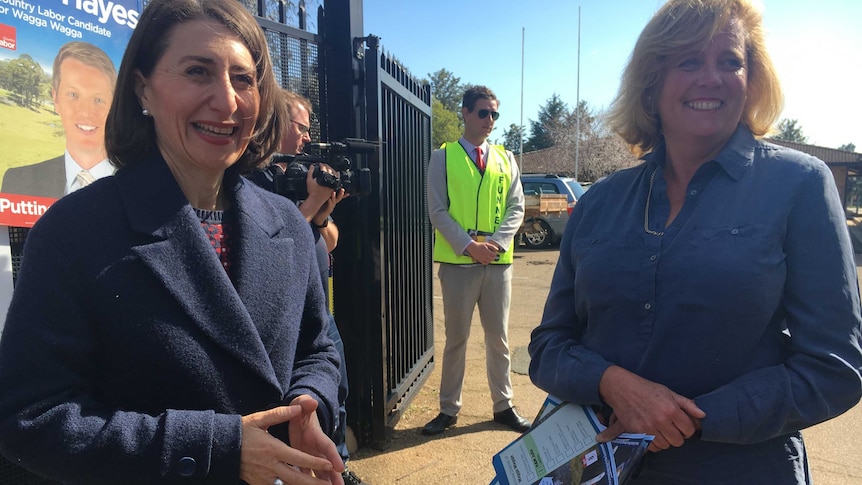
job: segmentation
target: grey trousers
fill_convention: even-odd
[[[443,298],[446,340],[443,355],[440,395],[440,411],[451,416],[457,415],[462,405],[462,390],[465,371],[466,351],[474,308],[478,304],[486,351],[486,371],[494,412],[500,412],[512,406],[513,393],[510,374],[511,365],[507,331],[511,293],[512,265],[457,265],[441,263],[438,272]]]

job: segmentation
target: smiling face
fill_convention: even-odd
[[[141,105],[152,116],[159,149],[181,185],[187,180],[220,178],[225,170],[237,161],[247,147],[259,113],[260,98],[256,82],[255,65],[249,50],[239,38],[220,24],[205,19],[177,25],[171,32],[168,46],[149,77],[137,75],[136,92]]]
[[[71,57],[64,60],[60,66],[59,84],[52,93],[55,110],[61,118],[66,140],[66,147],[73,159],[84,168],[89,169],[107,157],[104,146],[104,128],[113,93],[113,80],[98,68],[85,64],[77,59]]]
[[[702,52],[687,53],[671,61],[670,68],[665,77],[658,100],[658,110],[665,139],[670,143],[678,142],[707,143],[713,146],[723,146],[731,137],[742,117],[747,91],[747,70],[745,52],[745,38],[738,22],[733,21],[709,41]]]

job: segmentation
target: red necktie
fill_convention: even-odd
[[[476,164],[480,172],[484,172],[485,168],[485,162],[483,158],[483,152],[481,148],[482,147],[476,147],[476,154],[477,152],[476,160]]]

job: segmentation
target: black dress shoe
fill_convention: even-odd
[[[421,431],[421,434],[426,435],[436,435],[441,433],[453,425],[457,422],[457,416],[450,416],[441,412],[440,414],[424,426]]]
[[[520,433],[527,431],[532,424],[527,420],[518,415],[513,407],[503,411],[494,413],[494,421],[504,425]]]

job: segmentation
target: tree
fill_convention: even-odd
[[[855,152],[856,148],[855,144],[851,143],[847,143],[839,147],[838,150],[851,152]]]
[[[461,104],[464,92],[467,88],[460,83],[460,78],[453,75],[453,73],[444,68],[428,75],[432,91],[432,95],[441,102],[444,108],[455,113],[460,113]]]
[[[530,128],[531,134],[524,148],[525,152],[547,148],[554,146],[554,133],[558,133],[565,128],[570,116],[567,106],[555,92],[548,100],[544,106],[540,108],[537,121],[530,120]]]
[[[432,147],[436,148],[440,146],[445,142],[455,142],[460,138],[462,129],[460,120],[456,113],[446,109],[440,101],[436,98],[432,98]]]
[[[577,110],[568,111],[564,121],[558,121],[552,130],[547,130],[554,142],[551,147],[537,151],[529,152],[524,154],[522,170],[526,173],[554,173],[569,176],[581,181],[594,181],[617,170],[633,166],[639,162],[631,153],[624,141],[603,123],[604,115],[592,112],[586,101],[580,101]],[[575,174],[575,162],[576,156],[578,161]],[[577,122],[580,117],[580,130]]]
[[[19,96],[21,100],[20,104],[25,107],[29,107],[39,98],[40,90],[40,83],[43,77],[43,70],[40,65],[27,54],[24,54],[16,59],[10,60],[5,66],[5,72],[2,78],[8,89]]]
[[[503,132],[503,145],[507,150],[511,151],[515,154],[521,154],[521,143],[524,132],[524,127],[513,123]]]
[[[803,134],[802,127],[798,124],[798,120],[794,119],[787,119],[785,118],[780,120],[777,126],[778,133],[775,137],[776,139],[799,143],[807,143],[807,137]]]
[[[9,89],[10,83],[9,64],[9,60],[0,60],[0,88]]]
[[[594,115],[591,111],[586,101],[581,100],[576,110],[566,112],[564,119],[547,127],[547,131],[553,143],[553,146],[560,147],[564,152],[572,154],[573,161],[579,145],[595,137],[596,135],[596,119]]]
[[[574,129],[580,129],[580,138],[582,142],[597,136],[596,131],[601,127],[597,122],[596,116],[589,107],[587,102],[585,100],[581,100],[577,108],[576,112],[571,113],[570,118],[573,118],[567,123]],[[580,124],[576,123],[580,118]]]
[[[585,181],[594,181],[615,171],[633,166],[639,162],[630,151],[627,145],[622,138],[607,130],[602,134],[598,133],[581,144],[579,153],[578,180]]]

